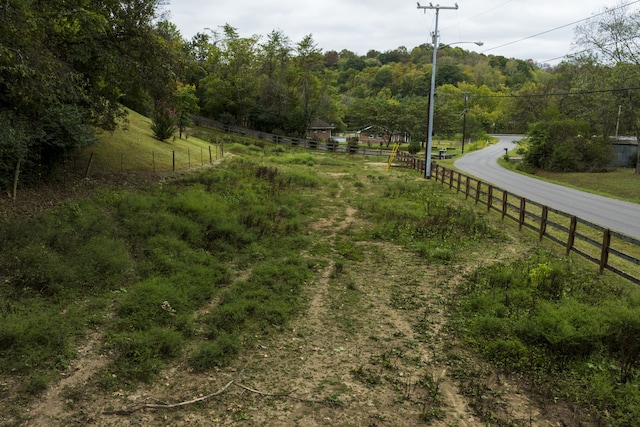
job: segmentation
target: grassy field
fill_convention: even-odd
[[[443,185],[422,179],[415,171],[395,168],[385,173],[386,163],[362,156],[310,151],[217,134],[224,145],[225,158],[186,173],[164,175],[137,188],[106,184],[88,196],[67,201],[38,215],[11,220],[0,225],[0,419],[2,425],[361,425],[603,425],[632,425],[640,416],[637,370],[640,362],[640,295],[633,286],[607,274],[600,276],[582,259],[566,258],[528,233],[453,194]],[[147,148],[161,143],[138,136]]]

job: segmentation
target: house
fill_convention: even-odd
[[[307,138],[314,139],[318,139],[326,142],[327,141],[332,138],[332,130],[336,128],[331,124],[329,124],[319,119],[317,119],[313,125],[307,130]]]
[[[356,132],[357,134],[359,143],[370,145],[374,144],[378,144],[380,145],[389,143],[389,134],[385,129],[378,126],[369,126],[365,128]],[[393,134],[391,137],[391,143],[400,142],[408,142],[408,136]]]

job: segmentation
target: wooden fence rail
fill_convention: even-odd
[[[600,274],[606,269],[636,284],[640,284],[640,240],[617,232],[517,195],[459,172],[434,163],[431,169],[431,176],[450,188],[464,194],[466,198],[473,198],[476,204],[486,205],[488,212],[493,211],[498,212],[503,219],[507,218],[518,223],[519,229],[526,228],[536,232],[541,240],[545,238],[565,247],[567,255],[575,253],[599,265]],[[395,160],[403,166],[425,172],[425,161],[417,159],[410,154],[399,152]]]

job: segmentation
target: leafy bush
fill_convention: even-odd
[[[547,170],[559,172],[599,172],[607,170],[609,164],[613,154],[611,144],[603,138],[597,139],[589,138],[591,134],[588,123],[579,121],[567,119],[563,120],[539,122],[532,124],[529,131],[529,147],[523,158],[524,164],[530,168]]]
[[[190,366],[197,372],[202,372],[215,367],[222,367],[226,366],[235,359],[241,347],[240,342],[237,336],[231,335],[225,332],[220,332],[213,340],[201,344],[192,354],[189,359]]]

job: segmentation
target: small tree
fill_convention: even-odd
[[[174,134],[177,129],[176,122],[176,116],[174,110],[168,106],[166,102],[161,101],[157,101],[154,108],[151,127],[155,137],[160,141],[164,141],[170,138]]]
[[[188,85],[179,89],[176,94],[177,116],[177,125],[179,133],[179,137],[182,138],[182,135],[186,128],[192,124],[191,115],[199,111],[198,100],[197,96],[195,94],[195,86]]]

